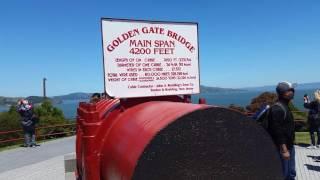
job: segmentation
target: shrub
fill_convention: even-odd
[[[70,122],[65,119],[62,111],[58,108],[54,107],[50,101],[44,101],[40,106],[34,107],[34,111],[35,115],[39,118],[39,122],[38,126],[53,126],[61,124],[66,124]],[[11,106],[7,112],[0,113],[0,131],[17,130],[22,129],[20,123],[21,118],[19,114],[16,110],[16,106]],[[55,127],[53,128],[38,129],[37,133],[40,137],[45,134],[58,133],[69,132],[75,127]],[[20,130],[20,132],[5,134],[0,135],[0,141],[3,140],[23,137],[23,134]],[[0,143],[0,147],[16,144],[20,142],[9,142],[7,143]],[[52,138],[66,136],[66,134],[61,134],[59,135],[54,135],[48,137]]]

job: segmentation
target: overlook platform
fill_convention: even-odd
[[[0,152],[0,180],[39,180],[65,180],[64,157],[66,155],[75,152],[75,136],[42,143],[40,147],[28,148],[19,148]],[[298,180],[320,180],[320,158],[318,162],[314,157],[320,157],[320,149],[307,149],[304,147],[296,146],[296,155],[297,177]]]

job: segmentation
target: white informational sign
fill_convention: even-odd
[[[172,95],[195,94],[200,92],[199,77],[198,32],[198,27],[197,23],[162,22],[154,21],[143,21],[125,20],[102,18],[102,33],[104,64],[104,70],[105,90],[109,96],[119,98],[158,96]]]

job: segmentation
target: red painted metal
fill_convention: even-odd
[[[23,138],[12,138],[14,139],[1,140],[0,143],[14,142],[19,141],[25,139]]]
[[[6,131],[2,131],[1,130],[0,135],[4,134],[17,133],[15,132],[20,132],[24,131],[20,129],[18,130],[14,130]]]
[[[190,96],[167,96],[165,97],[155,97],[120,99],[103,99],[94,104],[90,103],[80,103],[77,112],[77,126],[76,146],[77,170],[76,174],[78,179],[87,180],[128,180],[132,177],[139,158],[147,146],[156,135],[163,129],[181,117],[198,110],[203,110],[214,107],[205,104],[206,99],[200,99],[198,104],[190,104],[191,99]]]
[[[201,104],[189,104],[190,100],[189,96],[180,97],[178,96],[169,96],[167,97],[156,97],[144,98],[122,99],[121,101],[117,99],[102,100],[96,104],[80,103],[78,110],[77,125],[76,151],[77,157],[77,173],[80,179],[102,179],[106,180],[121,179],[131,179],[135,167],[140,156],[153,137],[161,130],[180,117],[197,110],[205,109],[212,106]]]
[[[206,99],[204,98],[199,98],[199,104],[207,104]]]

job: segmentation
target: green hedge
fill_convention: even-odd
[[[50,101],[44,101],[41,105],[34,108],[34,112],[39,118],[39,123],[37,126],[43,127],[46,126],[52,126],[66,124],[72,123],[65,118],[62,111],[53,106]],[[17,130],[22,129],[20,123],[21,118],[19,114],[16,110],[15,106],[12,106],[7,112],[0,113],[0,132],[2,131]],[[62,133],[71,131],[76,128],[73,126],[66,127],[58,127],[42,129],[38,130],[37,133],[38,135],[42,135],[54,133]],[[23,132],[16,132],[14,133],[4,134],[0,134],[0,141],[3,140],[17,138],[23,138]],[[53,138],[62,137],[71,135],[74,133],[64,133],[66,134],[53,135],[36,139]],[[9,146],[22,143],[22,141],[15,142],[0,143],[0,147]]]

